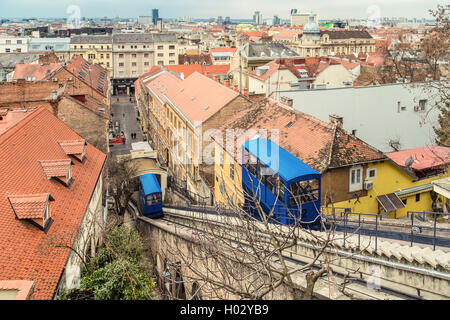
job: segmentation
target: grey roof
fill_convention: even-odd
[[[114,43],[138,43],[167,42],[177,42],[177,38],[175,33],[154,33],[152,34],[114,34],[113,37]]]
[[[348,39],[353,38],[358,39],[362,38],[367,39],[373,39],[371,35],[366,31],[352,30],[339,30],[335,31],[321,31],[321,35],[326,34],[328,34],[331,40],[336,39]]]
[[[45,54],[42,52],[34,52],[30,53],[4,53],[0,54],[0,68],[15,68],[16,64],[23,63],[30,63],[39,59],[40,55]]]
[[[241,49],[242,53],[249,59],[256,60],[254,59],[272,60],[278,58],[288,58],[301,57],[298,53],[281,43],[277,42],[273,42],[255,43],[251,42],[245,44]]]
[[[80,35],[82,36],[72,36],[71,39],[71,44],[107,44],[112,42],[112,37],[107,35],[84,35],[86,36]]]

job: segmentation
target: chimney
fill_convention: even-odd
[[[180,72],[180,77],[183,81],[185,78],[185,76],[183,72],[181,74]]]
[[[242,92],[243,90],[242,94],[247,97],[248,97],[248,89],[243,89]]]
[[[285,96],[281,96],[283,97],[280,97],[280,102],[291,107],[293,107],[293,99],[289,98]]]
[[[335,126],[342,128],[343,126],[343,117],[334,114],[330,114],[329,117],[330,123],[334,125]]]
[[[229,80],[225,80],[224,83],[224,84],[228,89],[230,85],[230,84]]]
[[[234,85],[234,91],[239,92],[238,85]]]
[[[219,82],[219,80],[218,76],[213,76],[213,80],[217,82]]]

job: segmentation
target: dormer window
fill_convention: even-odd
[[[9,195],[8,198],[12,208],[15,214],[17,219],[22,220],[26,220],[31,222],[38,227],[46,232],[50,226],[52,221],[51,217],[50,202],[54,200],[49,193],[45,193],[43,194],[36,194],[14,195]]]
[[[54,179],[59,181],[65,185],[69,187],[72,181],[71,176],[71,167],[72,161],[69,159],[63,159],[59,160],[45,160],[39,161],[44,173],[49,180]]]
[[[85,154],[84,153],[86,142],[83,138],[79,140],[74,140],[62,141],[58,142],[61,147],[65,153],[66,155],[74,157],[77,161],[84,162],[85,158]]]

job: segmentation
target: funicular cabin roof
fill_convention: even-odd
[[[246,141],[243,145],[243,148],[258,159],[262,163],[280,176],[286,183],[290,183],[302,180],[302,178],[320,178],[320,173],[312,168],[284,149],[268,139],[257,138]]]
[[[158,181],[155,175],[153,174],[145,174],[141,176],[140,177],[140,182],[143,189],[145,195],[149,195],[153,194],[160,193],[162,192]]]

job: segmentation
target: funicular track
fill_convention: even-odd
[[[359,272],[359,277],[354,275],[349,275],[344,268],[337,266],[332,266],[333,270],[333,274],[336,278],[336,282],[342,284],[346,279],[345,292],[351,295],[358,299],[370,299],[381,300],[388,299],[411,300],[420,300],[428,298],[441,299],[449,299],[450,293],[449,296],[429,291],[419,290],[415,287],[398,283],[388,279],[382,279],[382,284],[376,289],[369,289],[374,286],[369,280],[371,275]],[[200,225],[207,221],[223,228],[226,228],[235,231],[230,226],[220,222],[218,219],[207,219],[214,216],[217,218],[217,212],[208,212],[204,210],[198,209],[202,213],[202,217],[196,217],[190,214],[181,214],[172,212],[171,208],[166,207],[164,211],[165,215],[160,221],[164,221],[166,224],[173,225],[188,231],[204,232]],[[305,265],[311,261],[310,257],[300,255],[292,250],[286,250],[283,257],[294,266]],[[344,258],[361,259],[368,258],[341,250],[331,249],[340,255]],[[235,239],[237,238],[230,236],[226,240],[244,245],[247,245],[244,241]],[[307,243],[300,244],[313,249],[319,248],[313,244]],[[192,213],[192,208],[186,208],[184,213]],[[415,268],[426,273],[430,273],[430,270],[425,269]],[[319,269],[322,265],[316,265],[313,269]],[[322,276],[321,281],[326,281],[326,276]],[[310,270],[305,270],[304,273]]]

